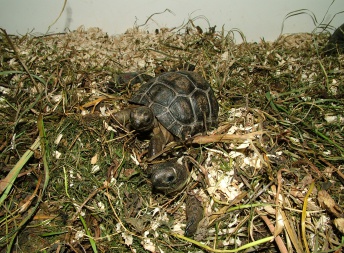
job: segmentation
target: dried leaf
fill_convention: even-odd
[[[343,234],[344,234],[344,218],[338,218],[334,220],[334,224],[339,231]]]
[[[320,190],[318,193],[318,201],[321,207],[325,209],[330,213],[333,215],[338,218],[342,218],[344,217],[342,208],[341,208],[325,190]]]
[[[97,163],[98,159],[98,154],[95,154],[91,159],[91,164],[93,165]]]

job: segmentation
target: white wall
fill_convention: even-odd
[[[167,12],[154,16],[143,28],[153,31],[157,27],[174,27],[185,23],[190,18],[196,18],[195,23],[205,30],[208,26],[206,20],[200,17],[206,17],[212,26],[217,25],[216,30],[220,30],[223,24],[226,31],[235,28],[240,29],[245,35],[248,41],[258,41],[262,38],[270,41],[276,39],[280,33],[283,20],[288,13],[302,9],[307,9],[309,14],[314,13],[318,23],[328,23],[334,17],[331,25],[337,27],[344,22],[344,13],[334,16],[337,12],[344,11],[344,0],[335,0],[331,7],[332,0],[198,0],[78,0],[67,0],[67,5],[60,19],[50,28],[49,33],[62,32],[67,27],[72,30],[82,25],[86,27],[99,27],[110,34],[119,34],[124,32],[135,24],[144,24],[149,16],[154,13],[163,11],[167,8],[174,13]],[[59,15],[65,0],[0,0],[0,27],[5,28],[10,34],[24,34],[28,32],[35,34],[40,34],[48,32],[48,28]],[[315,27],[310,15],[303,14],[287,19],[284,26],[284,33],[311,32]]]

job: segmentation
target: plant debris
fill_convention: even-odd
[[[339,251],[343,248],[344,130],[344,92],[344,55],[323,56],[322,51],[330,35],[323,33],[283,35],[274,42],[247,43],[235,44],[231,32],[205,32],[189,24],[178,29],[160,29],[153,34],[136,28],[117,36],[111,36],[97,28],[85,29],[81,27],[75,31],[38,37],[7,35],[3,29],[0,39],[0,116],[2,120],[0,127],[0,185],[1,197],[0,252],[37,252],[233,252],[244,250],[267,252],[310,252]],[[212,86],[220,104],[219,126],[204,135],[195,136],[186,141],[168,145],[158,159],[147,161],[145,155],[149,139],[128,131],[112,121],[112,114],[127,106],[127,101],[143,81],[164,71],[173,71],[182,69],[198,71]],[[186,188],[171,197],[152,191],[146,172],[147,164],[173,157],[178,153],[186,155],[190,162],[190,179]],[[185,200],[192,195],[190,203],[202,202],[204,218],[185,235],[187,218]],[[141,73],[142,79],[130,80],[132,72]],[[125,80],[119,80],[123,73],[129,73]]]

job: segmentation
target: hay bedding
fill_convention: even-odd
[[[343,157],[344,151],[343,128],[344,117],[343,112],[343,56],[323,57],[319,54],[328,38],[328,34],[300,34],[281,37],[273,43],[267,42],[234,44],[230,33],[219,32],[202,33],[192,26],[178,30],[161,29],[155,34],[134,29],[118,36],[110,36],[96,28],[86,30],[82,28],[69,33],[37,37],[26,36],[18,37],[1,35],[1,128],[1,190],[8,189],[8,175],[26,151],[34,153],[22,166],[11,190],[2,194],[0,247],[3,253],[11,248],[18,252],[46,251],[51,252],[171,252],[232,252],[228,249],[246,249],[264,252],[320,252],[339,249],[342,245],[343,221]],[[145,175],[146,164],[144,153],[148,142],[112,123],[111,112],[121,109],[138,85],[117,83],[120,72],[140,72],[153,75],[159,72],[194,67],[212,84],[220,104],[219,127],[205,136],[199,136],[186,146],[180,145],[166,152],[162,159],[181,151],[193,160],[192,177],[187,189],[175,196],[167,197],[153,192]],[[187,194],[194,194],[203,204],[205,217],[193,239],[182,237],[186,221],[184,200]],[[44,141],[33,145],[39,133]],[[277,236],[271,243],[271,235]]]

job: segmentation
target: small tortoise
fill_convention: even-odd
[[[129,101],[134,106],[118,112],[114,115],[117,121],[124,125],[128,128],[140,132],[152,131],[153,135],[150,141],[148,152],[148,157],[153,157],[159,154],[163,149],[165,145],[175,139],[180,140],[184,140],[193,135],[204,132],[208,129],[217,125],[219,107],[213,91],[210,85],[198,73],[187,71],[180,71],[176,72],[166,72],[150,80],[142,85]],[[186,184],[188,177],[188,171],[181,161],[181,159],[175,159],[153,166],[151,170],[151,180],[153,187],[168,194],[182,189]]]
[[[323,51],[325,55],[329,55],[342,54],[344,53],[344,24],[342,24],[342,25],[338,27],[330,37]]]

